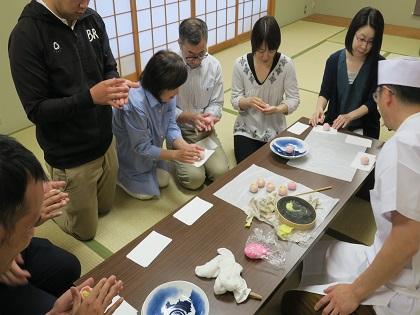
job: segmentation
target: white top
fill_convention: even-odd
[[[282,54],[281,55],[276,65],[262,84],[258,84],[251,70],[247,60],[247,54],[237,59],[234,65],[233,70],[231,94],[231,102],[234,108],[239,111],[234,126],[234,135],[240,135],[261,141],[267,142],[274,138],[281,132],[287,128],[285,115],[280,113],[272,114],[265,114],[253,108],[242,110],[239,107],[239,100],[244,97],[255,96],[260,98],[266,103],[272,106],[277,106],[283,103],[287,105],[289,114],[296,110],[299,104],[299,93],[294,64],[290,58]]]
[[[214,57],[210,55],[203,59],[200,66],[193,69],[188,66],[188,77],[186,82],[180,87],[177,99],[176,119],[184,111],[198,113],[209,113],[217,117],[221,118],[222,114],[222,108],[224,101],[224,96],[222,72],[220,62]],[[179,124],[183,128],[193,129],[193,127],[189,124]]]
[[[375,237],[374,244],[365,251],[370,264],[381,248],[386,238],[390,235],[392,227],[391,212],[397,211],[404,216],[416,221],[420,221],[420,190],[417,185],[420,181],[420,112],[406,119],[400,126],[393,137],[387,141],[377,158],[375,173],[375,187],[371,192],[371,202],[376,222],[378,228]],[[389,308],[375,307],[377,314],[388,314],[391,310],[391,314],[420,314],[420,251],[413,258],[410,264],[406,266],[400,274],[386,285],[397,293],[391,300]],[[418,299],[412,299],[413,294]]]

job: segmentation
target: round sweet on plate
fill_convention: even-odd
[[[308,149],[304,141],[300,139],[293,137],[281,137],[273,139],[270,143],[270,148],[273,153],[281,157],[288,159],[294,159],[299,158],[304,156],[308,153]]]
[[[280,198],[277,203],[277,208],[279,212],[281,222],[291,227],[302,230],[306,230],[311,228],[315,225],[316,215],[315,210],[311,204],[305,200],[301,198],[293,196],[285,196],[287,197]]]
[[[278,194],[281,196],[287,196],[288,192],[288,190],[286,186],[287,185],[280,185],[279,189],[278,190]]]
[[[184,281],[170,281],[162,284],[155,288],[147,297],[143,304],[141,312],[142,315],[155,315],[178,314],[189,315],[187,314],[205,315],[209,315],[209,301],[204,291],[196,285],[190,282]]]
[[[258,178],[256,184],[257,182],[258,188],[263,188],[265,185],[265,180],[262,178]]]
[[[296,182],[292,181],[288,182],[287,186],[288,190],[293,191],[295,191],[297,187],[297,186]]]
[[[270,182],[269,181],[266,185],[266,191],[269,193],[273,192],[275,189],[276,188],[274,184]]]
[[[369,165],[369,157],[365,155],[362,155],[360,158],[360,163],[363,165]]]
[[[330,127],[331,128],[329,124],[330,123],[324,123],[323,126],[323,130],[326,131],[330,131]]]
[[[257,193],[258,191],[258,184],[256,183],[252,183],[249,188],[249,191],[252,193]]]

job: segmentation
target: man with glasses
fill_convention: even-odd
[[[188,67],[188,77],[186,83],[180,87],[177,99],[177,122],[180,127],[183,138],[189,143],[195,143],[206,138],[212,140],[201,145],[209,149],[216,150],[205,163],[199,167],[175,161],[177,177],[183,187],[194,190],[200,188],[207,178],[211,181],[228,171],[228,160],[214,129],[215,125],[221,118],[224,95],[222,73],[219,61],[207,52],[208,31],[205,22],[196,18],[188,18],[181,23],[179,29],[179,39],[180,53]]]
[[[375,186],[371,193],[371,203],[375,218],[377,229],[373,246],[366,246],[335,241],[321,242],[305,259],[301,290],[306,290],[313,293],[298,291],[290,291],[284,296],[282,314],[314,314],[314,309],[325,314],[370,314],[411,315],[420,314],[420,190],[412,185],[420,181],[420,58],[405,58],[379,61],[378,72],[378,87],[374,95],[380,113],[386,126],[396,133],[386,142],[377,158],[375,173]]]

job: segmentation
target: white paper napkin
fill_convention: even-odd
[[[297,122],[294,124],[286,130],[297,135],[299,135],[303,133],[309,126],[309,125],[301,123],[302,122]]]
[[[213,206],[214,205],[198,197],[195,197],[189,202],[174,214],[173,216],[182,222],[188,225],[191,225]]]
[[[210,157],[215,151],[215,150],[204,149],[204,158],[199,161],[194,162],[193,164],[195,167],[199,167],[203,165]]]
[[[127,302],[124,300],[121,305],[117,308],[113,314],[114,315],[137,315],[138,313],[138,311],[132,306]],[[107,309],[113,305],[120,297],[121,296],[117,295],[112,300],[111,304]]]
[[[352,144],[369,148],[372,146],[372,140],[356,136],[350,135],[348,135],[345,140],[346,143]]]
[[[364,152],[358,152],[355,158],[351,164],[351,167],[365,171],[370,171],[373,167],[375,163],[376,159],[376,157],[375,155]],[[362,165],[361,162],[361,157],[363,156],[367,156],[369,159],[369,164],[367,165]]]
[[[128,253],[126,257],[143,267],[148,267],[153,260],[159,255],[172,240],[172,239],[165,236],[154,231],[153,231],[144,239],[129,253]]]

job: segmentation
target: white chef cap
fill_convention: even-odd
[[[420,88],[420,58],[408,57],[402,57],[404,58],[399,58],[384,60],[379,61],[378,68],[378,85],[388,84]]]

